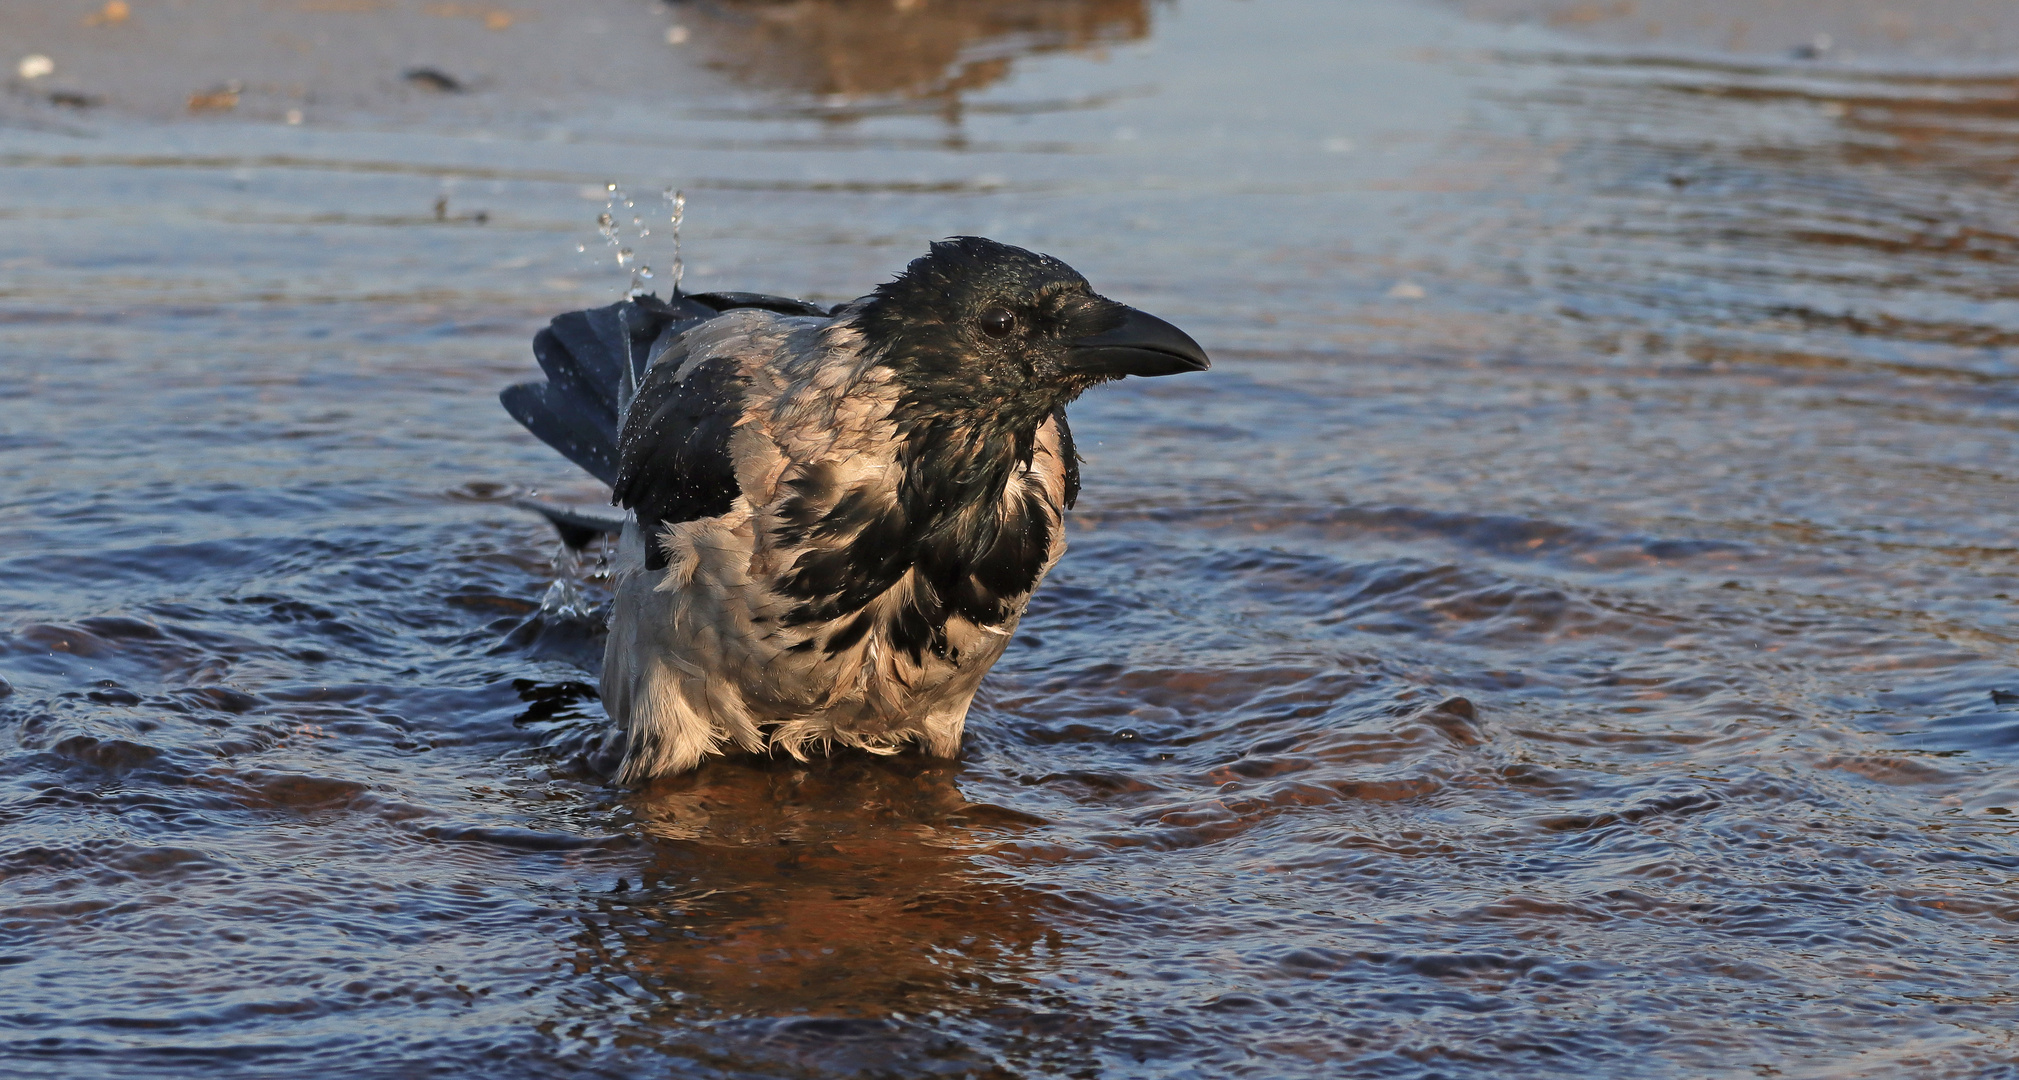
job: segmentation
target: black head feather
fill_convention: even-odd
[[[1095,293],[1082,275],[1056,258],[979,237],[957,237],[936,243],[895,279],[879,287],[853,317],[869,349],[896,374],[906,391],[898,419],[902,428],[952,421],[1007,435],[1029,433],[1089,387],[1120,376],[1079,372],[1069,363],[1071,343],[1119,327],[1130,309]]]

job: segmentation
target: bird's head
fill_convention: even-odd
[[[1091,386],[1130,375],[1155,376],[1207,369],[1209,360],[1197,342],[1171,324],[1095,293],[1084,277],[1056,258],[978,237],[958,237],[932,244],[930,251],[858,305],[853,320],[869,350],[893,370],[905,391],[903,408],[914,419],[950,420],[1028,432]]]

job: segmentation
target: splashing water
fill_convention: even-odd
[[[662,197],[668,206],[672,240],[671,277],[671,295],[677,297],[680,293],[681,282],[684,275],[684,262],[681,249],[681,228],[683,223],[685,202],[684,191],[669,187],[663,190]]]
[[[650,267],[640,263],[634,265],[636,255],[632,248],[620,248],[617,254],[618,267],[630,270],[630,276],[625,295],[627,299],[635,299],[647,293],[643,283],[651,277]]]
[[[632,300],[646,294],[646,284],[656,278],[650,264],[639,261],[637,248],[627,245],[621,220],[625,211],[637,211],[637,204],[616,181],[604,184],[605,206],[596,219],[597,232],[610,256],[619,269],[628,271],[628,282],[624,295]],[[669,186],[662,189],[662,199],[666,205],[672,236],[670,296],[679,296],[684,272],[680,231],[684,220],[685,198],[683,191]],[[653,235],[644,212],[629,213],[633,243],[645,241]],[[577,254],[588,254],[589,246],[585,243],[576,243]]]
[[[607,196],[604,210],[598,214],[596,221],[598,234],[602,239],[605,249],[619,249],[619,253],[614,256],[621,267],[622,263],[621,249],[622,245],[618,232],[614,211],[616,202],[621,196],[621,189],[614,183],[608,183],[606,187]],[[578,245],[578,251],[584,250],[583,245]]]
[[[637,203],[615,181],[604,184],[606,199],[604,208],[597,218],[597,230],[616,265],[630,274],[624,296],[633,300],[646,294],[646,284],[656,276],[649,264],[638,261],[637,251],[626,243],[620,218],[628,215],[635,242],[648,239],[652,234],[642,212],[624,213],[637,210]],[[674,204],[673,214],[675,273],[673,283],[673,292],[678,293],[680,275],[679,268],[678,231],[685,197],[667,187],[666,198]],[[587,253],[587,244],[577,244],[577,253]]]
[[[581,579],[583,570],[579,553],[563,544],[557,544],[552,560],[554,578],[543,595],[540,604],[540,612],[548,617],[587,618],[594,614],[597,605],[584,594]]]
[[[628,269],[632,256],[632,250],[625,245],[619,229],[618,209],[629,204],[625,191],[616,181],[605,182],[605,206],[596,219],[597,231],[603,242],[602,247],[620,269]],[[640,294],[640,284],[634,273],[624,294],[627,298],[634,298]]]

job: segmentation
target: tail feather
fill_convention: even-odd
[[[579,391],[581,396],[602,406],[598,411],[608,413],[613,429],[616,422],[617,394],[631,351],[631,343],[611,308],[560,314],[534,340],[535,357],[554,384],[568,383],[571,394]]]
[[[621,418],[657,338],[671,328],[715,314],[715,310],[680,299],[668,305],[646,297],[600,308],[561,314],[535,336],[532,350],[548,381],[523,383],[506,388],[499,397],[506,410],[529,431],[607,485],[615,482],[618,474],[617,440],[621,431]]]
[[[604,483],[614,485],[618,472],[615,436],[609,433],[610,420],[584,409],[575,397],[551,382],[513,384],[500,393],[500,399],[506,410],[529,431]]]
[[[599,537],[621,533],[629,514],[617,508],[579,506],[548,502],[536,499],[520,498],[513,500],[513,506],[542,515],[554,526],[564,543],[570,548],[581,549]]]

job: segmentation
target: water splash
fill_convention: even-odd
[[[622,189],[614,181],[605,184],[606,199],[604,209],[596,218],[597,232],[602,239],[604,248],[618,264],[620,268],[624,265],[626,253],[618,232],[617,220],[614,211],[623,197]]]
[[[540,614],[549,618],[583,619],[594,614],[595,604],[585,596],[582,585],[582,567],[580,553],[564,544],[557,543],[551,559],[554,578],[543,595],[540,604]]]
[[[637,203],[618,182],[604,184],[605,205],[595,220],[604,251],[620,270],[628,271],[628,283],[624,295],[632,300],[646,294],[646,284],[656,279],[652,266],[639,260],[639,247],[653,235],[647,212],[639,210]],[[669,186],[663,189],[662,195],[671,229],[671,295],[679,295],[684,272],[680,231],[684,220],[685,192]],[[577,243],[577,254],[588,254],[588,243]],[[600,264],[605,255],[599,253],[594,260]],[[629,220],[628,230],[623,223],[627,216]]]
[[[662,198],[667,205],[672,239],[671,276],[671,295],[677,297],[680,293],[680,288],[684,273],[684,261],[681,249],[681,232],[684,216],[685,199],[683,191],[672,187],[667,187],[662,192]]]

